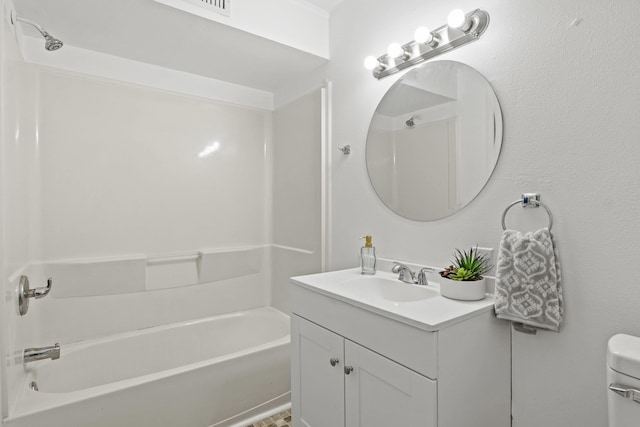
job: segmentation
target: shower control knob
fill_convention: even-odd
[[[348,375],[355,369],[351,366],[345,366],[344,371],[346,375]]]
[[[339,365],[339,359],[335,357],[334,357],[330,359],[330,363],[332,367],[333,366],[335,367],[338,363]]]

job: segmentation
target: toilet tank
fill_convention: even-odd
[[[619,334],[612,337],[609,341],[607,355],[607,375],[609,427],[640,427],[640,338],[628,335]]]

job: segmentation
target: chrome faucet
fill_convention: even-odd
[[[23,359],[25,363],[33,362],[38,360],[49,359],[55,360],[60,358],[60,346],[57,342],[54,346],[37,348],[28,348],[24,350]]]
[[[401,263],[396,262],[395,261],[391,271],[394,273],[398,273],[399,275],[398,279],[403,282],[413,284],[417,283],[416,280],[415,273],[407,266]]]

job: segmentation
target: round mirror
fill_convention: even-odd
[[[376,193],[386,206],[403,217],[419,221],[428,221],[443,218],[460,210],[475,198],[486,184],[496,165],[502,143],[502,115],[496,95],[488,82],[478,71],[467,65],[452,61],[434,61],[408,72],[391,87],[378,105],[370,124],[366,146],[366,163],[371,182]]]

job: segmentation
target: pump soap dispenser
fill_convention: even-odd
[[[376,261],[375,248],[372,244],[372,236],[368,235],[361,238],[365,238],[365,245],[361,249],[361,274],[374,275],[376,272]]]

